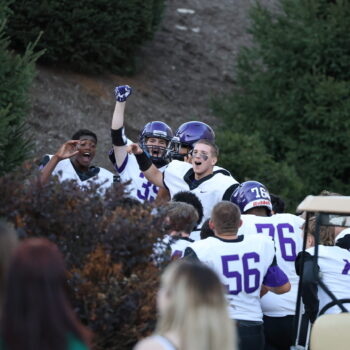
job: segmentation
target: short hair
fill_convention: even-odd
[[[284,213],[285,211],[285,203],[283,199],[277,195],[272,193],[270,193],[270,196],[272,205],[272,209],[274,213]]]
[[[197,195],[192,192],[188,191],[180,191],[175,194],[172,199],[173,202],[182,202],[190,204],[194,206],[194,207],[197,211],[198,215],[198,219],[197,223],[199,225],[202,220],[203,216],[203,206],[200,200]]]
[[[217,203],[212,210],[211,216],[211,220],[214,224],[215,228],[215,232],[219,234],[224,234],[230,232],[237,232],[240,226],[240,219],[241,215],[239,207],[233,203],[228,201],[222,201]]]
[[[190,234],[196,226],[198,219],[198,214],[196,210],[193,205],[187,203],[181,202],[172,202],[167,206],[166,211],[166,215],[169,219],[169,223],[168,227],[172,230],[179,232],[183,231],[184,232]]]
[[[205,239],[209,237],[215,236],[215,235],[214,231],[210,228],[209,223],[210,219],[206,219],[208,220],[205,220],[201,228],[200,233],[200,240]]]
[[[193,145],[193,149],[197,144],[203,144],[207,145],[211,147],[211,151],[212,155],[213,156],[217,158],[219,155],[219,149],[217,145],[213,142],[209,140],[205,139],[200,139]]]
[[[79,130],[73,134],[72,139],[73,140],[81,140],[79,139],[83,136],[90,136],[94,138],[96,143],[97,143],[98,139],[97,140],[97,135],[93,132],[87,129],[81,129]]]

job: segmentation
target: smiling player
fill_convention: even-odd
[[[158,170],[152,163],[147,156],[137,144],[133,144],[129,145],[129,152],[134,153],[141,170],[150,182],[161,188],[168,188],[171,198],[178,192],[183,191],[190,191],[197,195],[203,206],[203,221],[210,217],[212,207],[221,200],[229,199],[234,189],[238,186],[238,182],[231,176],[229,176],[221,170],[213,170],[218,158],[218,149],[216,145],[207,140],[199,140],[194,146],[192,154],[192,164],[182,161],[174,160],[165,168],[163,173]]]
[[[76,180],[79,185],[82,186],[88,184],[88,180],[101,184],[101,188],[106,189],[113,183],[114,174],[106,169],[90,165],[96,153],[97,138],[96,134],[91,131],[84,129],[78,131],[73,135],[71,140],[64,143],[54,155],[46,155],[43,159],[40,165],[41,172],[40,181],[43,185],[47,183],[51,175],[60,175],[60,180]]]

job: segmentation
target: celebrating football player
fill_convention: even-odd
[[[185,258],[193,260],[199,260],[214,269],[221,278],[222,282],[227,288],[227,295],[229,303],[229,310],[231,318],[237,321],[237,327],[240,340],[240,350],[264,349],[263,318],[260,302],[260,295],[262,287],[274,293],[282,294],[288,292],[290,288],[290,284],[286,275],[276,264],[274,244],[271,239],[263,235],[236,235],[242,222],[239,208],[234,204],[228,201],[222,201],[215,205],[211,213],[210,226],[216,235],[193,243],[185,251]]]
[[[130,185],[128,185],[127,190],[131,195],[141,201],[147,201],[151,202],[155,199],[158,192],[158,187],[153,184],[145,178],[144,174],[140,171],[134,155],[127,153],[127,144],[132,142],[126,138],[124,130],[124,112],[127,98],[131,95],[132,89],[129,85],[115,87],[116,103],[112,121],[111,133],[113,148],[109,156],[114,167],[120,176],[122,182],[131,181]],[[171,128],[166,124],[160,121],[153,121],[146,124],[141,131],[139,137],[139,144],[144,153],[145,157],[157,168],[162,169],[163,166],[167,164],[166,157],[166,151],[169,143],[173,135]]]
[[[246,236],[252,234],[257,234],[271,237],[274,242],[276,252],[277,264],[287,275],[291,284],[291,289],[288,293],[281,295],[277,295],[272,293],[268,293],[262,297],[261,302],[262,308],[264,315],[264,325],[265,337],[268,349],[289,349],[293,342],[293,321],[295,313],[299,277],[296,275],[294,264],[297,255],[302,249],[302,227],[304,220],[297,216],[287,213],[272,215],[272,206],[270,196],[266,187],[262,184],[256,181],[247,181],[237,187],[230,200],[240,208],[242,215],[243,225],[237,234]]]
[[[215,143],[215,134],[212,128],[208,125],[202,122],[198,121],[190,121],[180,125],[170,143],[168,151],[167,156],[170,160],[176,160],[185,161],[191,164],[191,153],[196,142],[202,139],[208,140]],[[160,203],[165,202],[170,200],[170,195],[168,190],[164,188],[160,188],[157,197],[157,202]],[[230,174],[227,170],[227,174],[230,175]]]
[[[222,170],[213,170],[218,158],[218,149],[216,145],[207,140],[199,140],[194,146],[192,153],[192,164],[176,160],[171,161],[162,173],[154,166],[149,158],[138,144],[132,144],[128,146],[129,152],[135,154],[136,158],[141,170],[149,181],[159,187],[168,188],[171,198],[179,191],[190,191],[196,194],[201,201],[204,209],[203,221],[210,217],[210,213],[213,206],[220,201],[224,199],[229,199],[233,191],[238,184],[234,178],[223,173]]]
[[[108,188],[113,182],[113,173],[101,167],[92,166],[91,164],[96,152],[97,138],[96,134],[91,131],[85,129],[81,129],[72,136],[72,140],[65,142],[54,155],[46,155],[43,159],[40,165],[41,171],[40,180],[43,185],[47,183],[51,175],[59,175],[61,181],[68,180],[75,180],[81,186],[85,186],[92,182],[100,184],[102,189]]]

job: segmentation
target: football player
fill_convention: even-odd
[[[159,187],[167,188],[172,198],[177,192],[184,191],[190,191],[196,194],[200,200],[203,206],[203,221],[210,217],[210,213],[214,205],[218,202],[224,199],[229,199],[233,191],[238,184],[234,178],[223,173],[222,170],[213,170],[218,158],[218,149],[216,145],[207,140],[199,140],[194,146],[192,154],[192,164],[176,160],[171,161],[165,169],[163,173],[155,167],[139,145],[135,144],[129,145],[129,152],[134,153],[141,170],[149,181]]]
[[[170,245],[172,259],[178,259],[183,257],[185,250],[190,244],[194,242],[190,237],[192,231],[196,225],[198,219],[198,215],[196,209],[191,205],[187,203],[181,202],[173,202],[168,205],[167,210],[165,221],[165,228],[167,234],[163,242]]]
[[[180,191],[182,192],[178,192],[173,196],[172,201],[175,202],[184,202],[190,204],[196,209],[198,216],[198,218],[196,226],[193,230],[190,235],[190,238],[194,240],[194,241],[200,239],[200,229],[198,229],[198,225],[200,225],[202,221],[203,217],[203,207],[201,202],[197,196],[193,193],[189,191]]]
[[[205,139],[215,143],[215,134],[212,128],[208,125],[202,122],[198,121],[190,121],[180,125],[170,143],[169,148],[167,153],[167,157],[171,160],[175,160],[184,161],[191,163],[191,152],[195,143],[201,139]],[[170,195],[168,190],[164,188],[160,188],[157,197],[157,202],[161,204],[170,200]],[[230,175],[230,174],[227,170],[227,174]]]
[[[277,295],[272,293],[268,293],[262,297],[261,302],[262,308],[264,315],[264,326],[266,342],[266,349],[289,349],[293,342],[293,322],[296,306],[296,302],[299,278],[295,271],[294,263],[297,255],[302,249],[302,227],[304,220],[297,216],[287,213],[272,215],[272,205],[269,193],[266,187],[262,184],[256,181],[247,181],[238,186],[231,197],[231,201],[237,205],[241,211],[243,224],[239,231],[239,235],[248,235],[255,234],[267,236],[271,237],[275,244],[276,252],[277,264],[287,275],[291,284],[291,291],[282,295]]]
[[[306,310],[311,322],[315,321],[319,311],[332,300],[322,288],[318,287],[314,276],[321,274],[323,282],[337,299],[350,299],[350,293],[350,229],[343,230],[335,239],[335,246],[328,246],[320,244],[318,247],[318,258],[315,272],[313,259],[315,252],[315,242],[314,237],[316,224],[312,224],[309,228],[307,239],[307,244],[309,247],[304,254],[304,261],[303,284],[302,295]],[[328,227],[324,226],[320,226],[320,241],[322,242],[323,238],[329,236]],[[342,312],[338,306],[333,306],[324,313],[338,313]],[[295,264],[297,272],[300,273],[301,267],[301,253],[300,253]],[[349,303],[344,307],[349,310]]]
[[[113,173],[101,167],[92,166],[92,162],[96,152],[97,140],[96,134],[89,130],[81,129],[76,132],[72,137],[72,140],[65,142],[54,155],[45,155],[40,165],[41,172],[40,179],[41,184],[46,184],[48,181],[51,175],[59,175],[60,181],[69,180],[75,180],[81,187],[88,185],[90,181],[101,185],[100,188],[104,190],[111,186],[114,180],[114,176]]]
[[[210,220],[210,226],[214,232],[215,236],[194,242],[185,251],[185,259],[198,260],[208,265],[215,270],[220,277],[227,290],[230,318],[237,320],[237,327],[240,340],[240,350],[258,350],[264,348],[263,317],[260,302],[260,295],[262,287],[266,290],[279,294],[289,292],[290,284],[286,275],[276,264],[274,245],[272,240],[264,235],[237,235],[239,227],[242,223],[240,211],[236,205],[228,201],[223,201],[216,204],[213,209]]]
[[[188,121],[190,122],[183,123],[176,131],[174,136],[171,141],[168,152],[170,158],[182,161],[186,161],[191,162],[190,156],[191,157],[190,153],[193,149],[195,143],[201,139],[205,139],[215,143],[215,134],[212,128],[208,125],[202,122],[198,121]]]
[[[142,202],[147,201],[151,202],[155,199],[158,192],[158,187],[153,184],[145,178],[144,174],[140,171],[134,155],[127,153],[127,144],[132,142],[126,138],[124,128],[124,112],[127,98],[131,95],[132,89],[129,85],[115,87],[116,103],[112,121],[111,133],[113,148],[109,155],[111,162],[119,175],[122,182],[132,181],[126,189],[132,197],[136,198]],[[166,151],[173,134],[171,128],[163,122],[159,121],[153,121],[146,124],[141,131],[139,137],[139,144],[145,155],[157,168],[161,169],[167,164],[166,157]]]

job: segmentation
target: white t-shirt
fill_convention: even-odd
[[[291,285],[291,291],[280,295],[270,292],[266,293],[261,299],[262,310],[265,315],[272,317],[282,317],[288,315],[294,315],[295,313],[299,277],[296,273],[295,268],[295,258],[302,249],[302,226],[305,220],[295,215],[287,214],[278,214],[268,217],[264,217],[253,215],[241,215],[243,223],[237,234],[242,235],[260,234],[271,237],[274,240],[276,252],[277,264],[287,275]]]
[[[223,283],[227,288],[227,297],[229,304],[229,313],[231,318],[235,319],[253,321],[262,321],[263,314],[260,303],[260,292],[263,281],[273,261],[275,254],[273,241],[269,238],[263,235],[239,236],[236,240],[226,240],[216,237],[209,237],[203,240],[197,241],[189,246],[195,253],[200,261],[212,268],[218,275]]]
[[[97,168],[99,170],[96,176],[90,178],[84,181],[81,180],[74,168],[70,160],[71,159],[62,159],[57,165],[53,171],[51,175],[58,175],[60,180],[60,181],[71,180],[75,180],[81,187],[88,186],[90,182],[101,184],[100,189],[105,190],[110,187],[113,183],[114,177],[113,173],[101,167]],[[51,159],[53,155],[48,155]]]
[[[339,299],[350,298],[350,253],[348,250],[335,246],[325,246],[319,245],[318,256],[318,265],[322,274],[322,280],[333,294]],[[327,304],[331,301],[330,297],[326,294],[320,286],[318,286],[319,311]],[[337,305],[327,310],[326,313],[340,313],[341,311]],[[314,247],[305,250],[311,255],[314,256]],[[350,304],[343,305],[350,311]]]
[[[230,187],[238,183],[232,176],[226,175],[227,171],[218,167],[214,167],[214,173],[198,181],[193,181],[193,171],[192,164],[176,160],[174,160],[165,167],[163,174],[163,183],[169,191],[171,198],[178,192],[183,191],[190,191],[198,196],[203,206],[203,216],[202,223],[208,218],[210,217],[213,206],[222,200],[223,200],[225,193]]]

